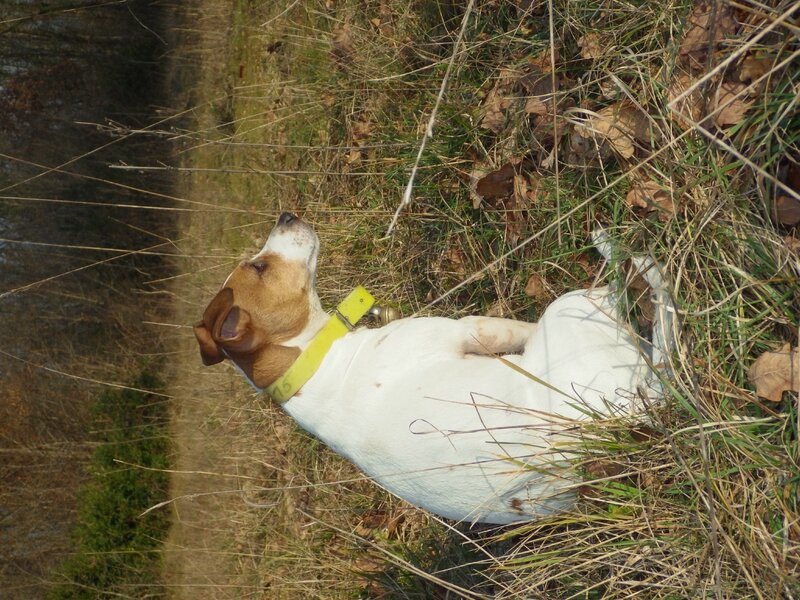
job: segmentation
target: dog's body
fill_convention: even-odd
[[[379,329],[358,329],[335,341],[318,370],[283,407],[302,426],[396,495],[445,517],[458,520],[506,523],[528,519],[568,507],[573,502],[576,477],[555,445],[563,441],[567,428],[588,413],[631,412],[637,392],[652,387],[657,379],[636,342],[617,319],[617,299],[608,287],[571,292],[553,302],[537,324],[488,317],[400,319]],[[283,214],[261,253],[237,267],[207,310],[196,332],[206,365],[230,357],[257,388],[264,388],[282,374],[327,320],[314,288],[318,240],[310,227],[292,215]],[[259,265],[265,260],[294,273],[273,275]],[[664,291],[655,270],[647,278],[660,286],[655,291],[665,309]],[[268,287],[293,285],[296,289],[254,292],[253,286]]]

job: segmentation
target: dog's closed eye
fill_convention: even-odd
[[[259,275],[263,275],[263,274],[267,269],[267,262],[263,260],[255,260],[248,263],[250,267],[252,267]]]

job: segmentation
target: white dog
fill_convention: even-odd
[[[662,359],[659,347],[649,358],[618,318],[618,297],[608,288],[572,291],[551,303],[537,324],[490,317],[400,319],[381,328],[348,330],[342,322],[356,322],[372,302],[367,293],[355,293],[332,317],[322,309],[315,287],[319,239],[311,227],[294,215],[283,212],[260,253],[235,268],[194,329],[205,365],[231,359],[256,388],[267,390],[301,426],[355,464],[383,487],[410,502],[447,518],[472,522],[506,523],[527,520],[571,506],[577,477],[557,446],[571,427],[588,413],[631,412],[638,395],[658,387],[652,365]],[[661,278],[651,261],[640,258],[638,264],[651,286],[657,311],[654,339],[663,349],[673,311]],[[596,241],[602,253],[610,252],[602,234]]]

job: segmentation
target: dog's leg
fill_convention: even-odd
[[[676,348],[675,326],[676,322],[676,311],[670,295],[669,290],[658,263],[648,256],[635,256],[630,259],[635,274],[641,274],[647,282],[650,288],[650,299],[655,311],[652,334],[652,364],[664,368],[666,373],[670,373],[666,361]]]
[[[632,275],[641,275],[647,282],[650,288],[650,299],[655,309],[652,338],[652,355],[651,359],[654,366],[662,366],[667,374],[669,372],[665,360],[676,349],[676,311],[669,292],[668,285],[659,264],[649,256],[633,256],[629,258],[632,266]],[[614,247],[603,228],[597,228],[592,233],[592,240],[595,246],[608,262],[619,260],[619,256],[614,256]]]
[[[459,319],[458,323],[463,326],[462,352],[466,354],[492,355],[497,354],[515,354],[523,351],[527,341],[536,329],[537,324],[508,319],[491,317],[472,316]]]

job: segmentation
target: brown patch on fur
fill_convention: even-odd
[[[203,314],[203,320],[194,327],[204,365],[215,364],[227,357],[234,361],[258,387],[266,387],[282,375],[301,353],[298,347],[287,347],[280,344],[299,334],[307,324],[310,310],[308,303],[309,273],[301,262],[288,261],[275,254],[265,254],[239,264],[228,279],[225,287],[216,295]]]

